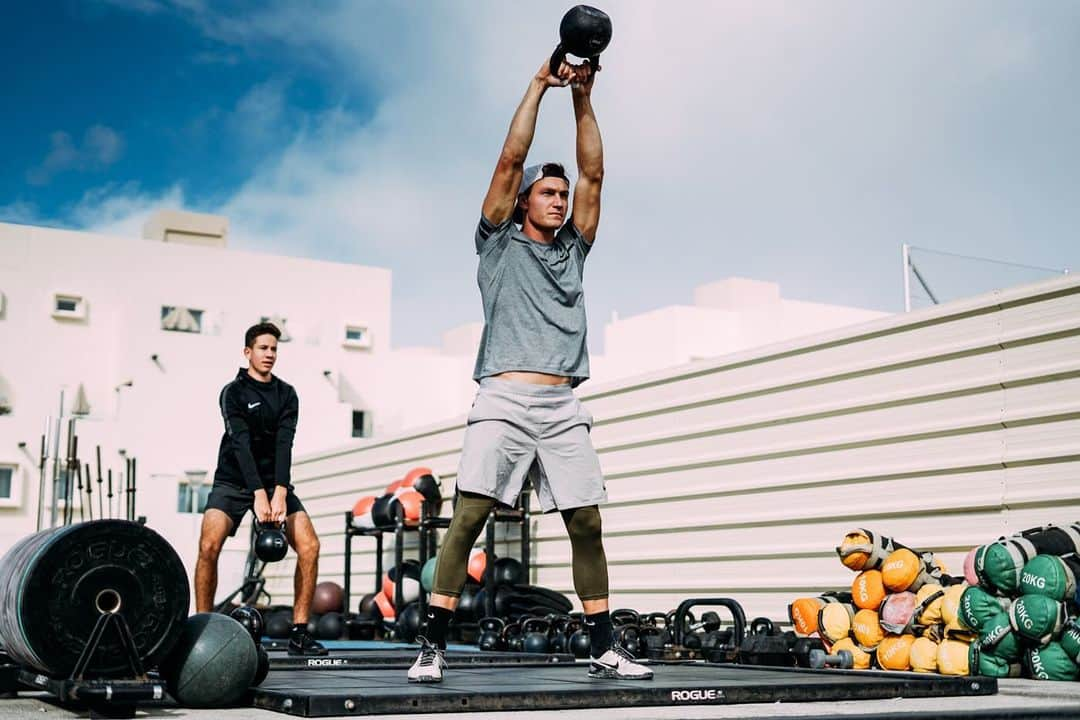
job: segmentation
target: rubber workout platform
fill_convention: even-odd
[[[389,641],[322,641],[330,652],[327,656],[316,657],[292,656],[286,653],[287,641],[264,638],[262,644],[269,654],[271,669],[320,670],[378,666],[382,668],[401,667],[408,668],[416,660],[418,645]],[[540,665],[548,663],[575,663],[575,658],[569,654],[531,654],[515,652],[502,652],[480,651],[478,646],[450,643],[445,654],[445,659],[450,667],[466,665]]]
[[[261,686],[253,690],[253,704],[257,707],[305,717],[410,713],[461,712],[729,704],[988,695],[997,693],[997,681],[986,677],[956,677],[860,671],[825,671],[721,665],[688,664],[652,665],[656,675],[652,681],[589,680],[586,663],[544,663],[532,665],[499,666],[474,664],[451,668],[441,684],[409,684],[401,668],[326,669],[321,673],[275,667]]]
[[[338,651],[322,657],[291,656],[284,653],[270,653],[270,667],[272,671],[283,670],[323,670],[362,667],[408,668],[417,658],[417,648],[404,648],[397,650]],[[477,665],[539,665],[559,663],[570,664],[576,662],[572,655],[548,655],[502,652],[457,652],[448,649],[445,656],[448,666],[453,667]]]

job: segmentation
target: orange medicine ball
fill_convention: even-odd
[[[353,520],[352,521],[354,527],[361,528],[373,528],[375,524],[371,516],[372,507],[376,499],[375,496],[363,496],[357,500],[352,509]]]
[[[397,492],[400,493],[403,489],[410,488],[420,493],[427,502],[431,504],[434,514],[438,514],[441,510],[441,505],[443,500],[441,479],[433,471],[426,467],[419,467],[411,470],[405,475]]]
[[[404,512],[405,524],[414,525],[420,521],[421,511],[421,507],[424,501],[423,496],[417,491],[409,489],[399,489],[394,502],[400,503]]]
[[[485,572],[487,565],[487,556],[486,551],[479,549],[474,549],[471,554],[468,564],[468,576],[477,582],[483,582]]]
[[[383,620],[393,621],[395,618],[395,613],[392,601],[386,597],[386,596],[383,592],[379,592],[374,598],[374,602],[378,609]]]

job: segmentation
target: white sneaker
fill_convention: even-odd
[[[444,651],[432,645],[423,637],[418,637],[421,647],[418,657],[408,671],[408,681],[422,683],[441,682],[443,678],[443,670],[446,666]]]
[[[643,665],[636,662],[634,657],[621,647],[616,646],[607,651],[599,658],[592,658],[588,676],[594,678],[644,680],[653,679],[653,671]]]

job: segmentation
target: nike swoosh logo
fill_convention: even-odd
[[[262,403],[260,402],[257,402],[253,403],[248,403],[247,406],[248,409],[252,409],[260,405]]]

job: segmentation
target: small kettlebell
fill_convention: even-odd
[[[285,534],[281,526],[270,524],[257,524],[257,530],[255,542],[255,554],[264,562],[274,562],[282,560],[287,555],[288,545]]]

